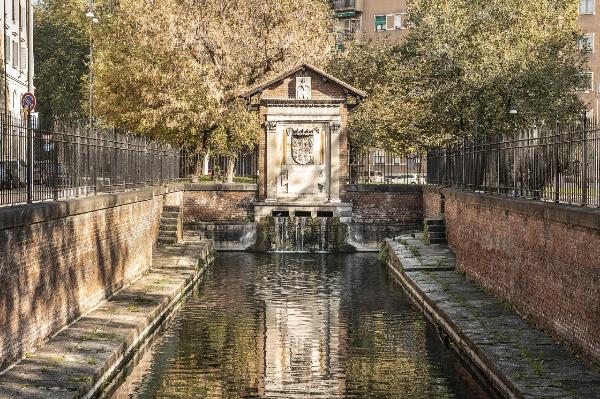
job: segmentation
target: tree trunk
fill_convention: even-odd
[[[202,164],[200,161],[201,159],[198,153],[193,158],[193,172],[191,178],[192,182],[195,183],[199,182],[199,177],[202,173]]]
[[[202,175],[207,176],[209,175],[209,168],[210,154],[210,150],[207,150],[206,154],[204,156],[202,168]]]
[[[232,183],[233,181],[234,176],[235,172],[235,159],[229,158],[228,157],[227,162],[226,179],[226,183]]]

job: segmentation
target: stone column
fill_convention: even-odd
[[[329,125],[329,141],[328,139],[329,148],[328,152],[329,156],[329,202],[336,203],[340,202],[340,148],[340,140],[339,140],[341,125],[339,122],[331,122]]]
[[[278,126],[277,122],[268,121],[265,123],[266,131],[266,146],[265,144],[266,162],[265,178],[266,184],[266,195],[265,202],[277,202],[277,177],[278,141]]]

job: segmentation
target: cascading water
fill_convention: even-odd
[[[316,218],[304,217],[273,217],[269,230],[272,232],[270,239],[270,251],[284,253],[325,253],[330,251],[329,239],[330,235],[329,222],[330,218],[320,217]]]

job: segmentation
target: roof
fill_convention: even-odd
[[[277,82],[282,80],[302,70],[306,69],[310,70],[328,80],[346,89],[347,91],[360,98],[364,98],[368,95],[365,92],[354,87],[316,67],[306,63],[302,63],[268,81],[257,86],[242,94],[242,98],[249,98]]]

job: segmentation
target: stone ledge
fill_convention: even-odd
[[[175,184],[171,185],[151,187],[129,191],[116,193],[101,194],[85,197],[54,201],[43,202],[4,207],[0,208],[0,230],[8,229],[77,215],[125,205],[133,203],[151,200],[155,196],[182,191],[184,187],[180,184]]]
[[[350,184],[345,187],[347,192],[383,192],[406,193],[422,193],[423,187],[422,185],[412,184]]]
[[[411,255],[409,237],[402,237],[406,242],[386,240],[386,249],[389,255],[387,263],[389,268],[412,298],[438,330],[440,337],[496,391],[503,397],[520,398],[588,398],[597,397],[597,388],[600,384],[600,371],[559,345],[549,336],[531,326],[508,306],[484,291],[455,271],[426,270],[421,267],[417,256]],[[430,246],[427,256],[431,257],[439,250],[439,256],[449,256],[445,246]]]
[[[537,200],[533,200],[505,197],[498,195],[469,192],[464,191],[454,188],[445,188],[443,191],[447,201],[452,198],[460,201],[468,205],[493,208],[517,213],[528,216],[533,216],[555,222],[586,227],[591,229],[600,230],[600,210],[563,204],[559,204]]]
[[[200,183],[186,183],[184,186],[184,191],[247,191],[249,192],[254,191],[258,191],[258,184],[234,183],[229,184],[221,183],[210,183],[206,184]]]
[[[102,389],[145,341],[164,321],[183,297],[193,286],[212,261],[213,253],[212,243],[197,241],[159,248],[155,252],[155,258],[150,272],[116,294],[110,299],[60,332],[43,345],[0,375],[0,398],[69,398],[92,397]]]

